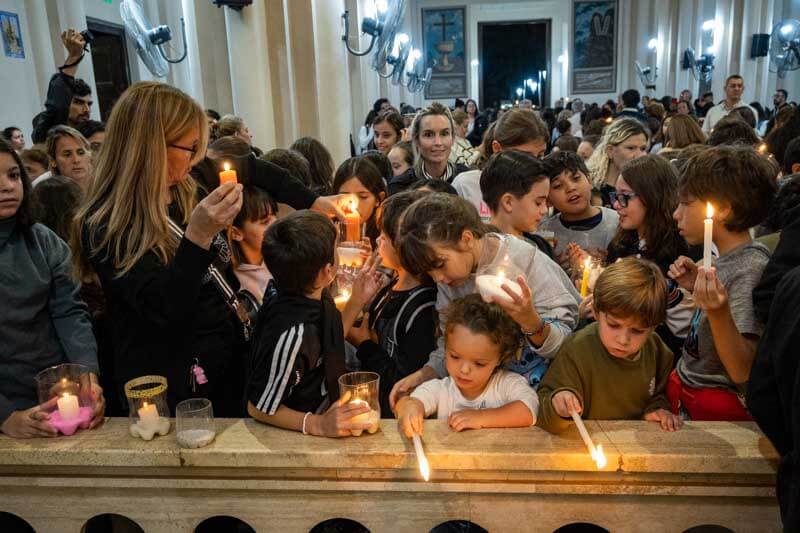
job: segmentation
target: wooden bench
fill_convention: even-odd
[[[355,520],[373,532],[424,532],[448,520],[469,520],[492,532],[551,532],[563,525],[585,521],[615,532],[682,532],[695,525],[713,524],[741,532],[781,531],[774,487],[778,455],[753,423],[689,423],[678,433],[664,433],[655,423],[596,421],[586,422],[593,439],[604,446],[609,465],[598,472],[575,429],[556,437],[536,428],[454,432],[438,421],[427,421],[423,440],[432,471],[431,482],[421,480],[412,444],[401,436],[394,421],[382,420],[382,430],[375,434],[339,440],[313,437],[268,427],[250,420],[218,419],[216,441],[205,449],[185,450],[178,448],[174,433],[146,442],[128,436],[128,419],[111,418],[100,429],[54,439],[14,440],[0,435],[0,510],[25,519],[37,532],[79,532],[88,519],[102,513],[116,513],[132,519],[148,533],[190,533],[203,519],[220,514],[240,518],[257,531],[306,532],[322,521],[337,517]]]

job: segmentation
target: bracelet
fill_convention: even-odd
[[[302,426],[302,431],[303,435],[308,435],[309,433],[307,432],[306,425],[308,417],[312,414],[311,412],[307,412],[304,416]]]
[[[530,332],[522,331],[522,334],[526,337],[534,337],[541,334],[544,330],[548,322],[540,318],[541,322],[541,323],[539,327],[533,331]]]

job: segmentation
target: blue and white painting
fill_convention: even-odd
[[[574,26],[572,84],[572,93],[615,92],[617,10],[617,0],[573,0],[574,15],[573,20]]]
[[[2,32],[2,37],[5,54],[6,56],[16,58],[25,58],[24,49],[18,15],[15,13],[0,11],[0,32]]]
[[[465,7],[439,9],[422,9],[422,21],[423,51],[426,67],[432,68],[432,79],[426,90],[426,98],[444,98],[467,96],[467,64],[465,44]]]

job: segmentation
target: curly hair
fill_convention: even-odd
[[[452,301],[444,312],[445,344],[457,325],[469,329],[472,333],[486,336],[497,348],[500,355],[498,367],[512,358],[516,358],[522,347],[522,336],[519,327],[515,321],[496,304],[484,302],[480,295],[472,294]]]

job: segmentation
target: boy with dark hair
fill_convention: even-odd
[[[480,186],[483,199],[492,214],[490,223],[504,233],[525,239],[553,258],[553,248],[541,237],[533,234],[537,229],[548,208],[547,201],[550,185],[549,179],[545,165],[541,160],[525,152],[510,150],[494,154],[484,167],[480,179]]]
[[[703,244],[707,202],[713,206],[713,241],[720,254],[713,267],[696,265],[691,259],[682,256],[669,268],[669,275],[693,295],[697,309],[691,323],[691,328],[675,371],[671,375],[668,391],[673,413],[684,412],[693,420],[751,420],[745,407],[743,395],[753,362],[757,343],[763,331],[763,325],[755,315],[752,294],[770,257],[767,247],[752,240],[748,230],[763,221],[771,211],[776,191],[776,168],[774,164],[751,149],[718,146],[705,151],[692,158],[684,171],[680,186],[680,203],[674,215],[681,233],[690,245]]]
[[[324,215],[310,211],[297,211],[272,224],[265,233],[262,248],[265,263],[273,278],[258,316],[249,363],[249,381],[247,386],[248,414],[260,422],[313,435],[336,437],[351,435],[351,430],[368,429],[370,424],[350,421],[355,416],[369,412],[369,407],[346,402],[348,398],[339,398],[338,379],[345,371],[344,337],[341,317],[327,288],[336,276],[338,265],[336,254],[336,229]]]
[[[570,134],[560,135],[556,140],[554,144],[554,151],[573,152],[577,152],[581,143],[581,139],[577,137]]]
[[[598,257],[603,257],[608,246],[615,236],[619,220],[617,212],[612,209],[591,205],[592,188],[589,178],[589,172],[582,158],[573,152],[562,152],[558,151],[545,158],[546,172],[550,179],[549,202],[558,212],[544,219],[539,226],[540,231],[553,231],[556,242],[554,253],[557,261],[566,270],[577,267],[585,253]]]
[[[567,339],[545,375],[539,390],[540,415],[537,425],[553,433],[561,433],[569,427],[573,411],[587,419],[616,420],[645,420],[659,422],[663,430],[674,431],[682,426],[681,418],[669,412],[666,390],[674,355],[653,330],[666,319],[666,283],[658,267],[649,261],[628,257],[607,267],[597,280],[593,294],[593,311],[598,320]]]
[[[800,138],[795,138],[787,145],[783,159],[783,179],[788,180],[792,175],[800,173]]]

